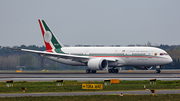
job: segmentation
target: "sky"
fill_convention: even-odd
[[[148,41],[155,45],[165,44],[170,45],[180,45],[180,0],[0,0],[0,46],[9,46],[32,45],[43,46],[44,44],[41,31],[39,26],[38,19],[44,19],[53,32],[62,44],[67,45],[76,45],[80,44],[85,45],[114,45],[147,44]]]

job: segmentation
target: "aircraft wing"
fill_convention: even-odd
[[[54,53],[43,51],[30,50],[26,49],[19,49],[6,47],[6,48],[16,50],[22,51],[26,52],[35,53],[43,57],[48,56],[57,57],[58,60],[58,58],[69,59],[73,61],[79,62],[83,62],[84,63],[89,61],[90,59],[95,58],[97,57],[85,56],[81,56],[68,54],[56,53]],[[108,61],[117,61],[117,59],[107,58],[103,58],[106,59]]]

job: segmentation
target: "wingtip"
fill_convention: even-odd
[[[4,47],[7,49],[19,50],[23,50],[21,49],[8,47]]]

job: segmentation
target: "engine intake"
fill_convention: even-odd
[[[92,70],[102,70],[108,67],[108,61],[104,59],[100,58],[96,58],[94,59],[90,59],[87,64],[88,67]]]

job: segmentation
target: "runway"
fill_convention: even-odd
[[[24,72],[20,73],[12,72],[0,72],[0,82],[5,82],[6,80],[23,81],[49,81],[64,80],[68,80],[87,81],[102,81],[105,79],[110,79],[129,80],[148,80],[152,79],[163,80],[180,80],[180,71],[170,72],[172,71],[164,72],[158,74],[153,71],[145,72],[140,71],[132,72],[124,71],[126,72],[121,72],[117,74],[111,74],[104,72],[98,72],[95,74],[87,74],[83,72]],[[114,91],[96,92],[75,92],[49,93],[26,93],[8,94],[0,94],[0,97],[14,97],[33,96],[65,96],[84,95],[105,95],[118,94],[123,93],[124,95],[127,94],[136,94],[140,95],[147,94],[152,94],[150,90],[146,91],[145,90],[143,91]],[[154,94],[180,94],[180,90],[156,90],[156,93]]]
[[[99,72],[95,74],[87,74],[83,72],[71,72],[73,73],[65,72],[66,73],[60,72],[24,72],[20,73],[12,72],[13,73],[5,72],[0,72],[0,81],[2,82],[7,80],[22,81],[53,81],[61,79],[62,80],[70,80],[87,81],[102,81],[105,79],[112,79],[129,80],[147,80],[151,79],[164,80],[180,80],[180,72],[174,72],[168,71],[170,72],[155,73],[151,71],[147,72],[140,72],[142,71],[134,72],[129,72],[125,71],[127,72],[113,73]]]
[[[97,92],[70,92],[54,93],[22,93],[6,94],[0,94],[0,97],[18,97],[33,96],[73,96],[77,95],[75,96],[82,95],[115,95],[113,94],[117,95],[121,95],[119,94],[123,93],[125,97],[125,94],[134,94],[141,95],[145,95],[150,94],[148,95],[152,94],[150,90],[146,90],[148,91],[113,91]],[[154,94],[179,94],[180,92],[180,90],[156,90],[156,93]]]
[[[78,73],[4,73],[2,74],[1,72],[0,77],[1,78],[175,78],[180,77],[180,74],[178,73],[159,73],[161,74],[153,73],[117,73],[119,74],[113,73],[114,74],[106,73],[98,73],[94,74]]]

